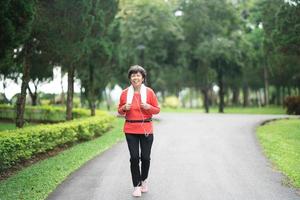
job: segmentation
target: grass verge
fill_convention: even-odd
[[[262,126],[258,127],[257,131],[257,135],[267,157],[271,160],[275,167],[277,169],[283,172],[289,179],[287,183],[292,185],[300,190],[300,119],[285,119],[283,120],[278,120],[270,122]]]
[[[224,109],[224,113],[244,114],[286,114],[284,108],[275,106],[270,106],[268,107],[245,107],[247,108],[239,107],[225,107]],[[182,108],[176,108],[178,109],[170,108],[163,108],[162,107],[161,112],[168,112],[187,113],[185,112],[192,113],[203,113],[205,112],[203,108],[196,109]],[[210,109],[210,113],[218,113],[218,108],[216,107],[211,107]]]
[[[0,200],[37,200],[46,199],[49,194],[71,173],[77,169],[89,160],[98,155],[119,141],[121,141],[124,137],[122,130],[123,119],[117,118],[113,123],[114,128],[97,139],[76,145],[51,158],[41,161],[29,167],[24,169],[6,180],[0,182]]]
[[[0,122],[0,131],[7,130],[9,130],[16,129],[16,125],[14,123]]]
[[[15,123],[8,122],[2,121],[0,121],[0,131],[8,130],[12,130],[17,128]],[[34,123],[26,123],[25,122],[24,127],[35,125]]]

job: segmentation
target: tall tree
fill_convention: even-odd
[[[134,64],[139,64],[143,66],[147,69],[147,81],[148,85],[152,85],[155,87],[157,79],[153,78],[159,76],[161,69],[167,65],[168,61],[169,51],[172,47],[168,47],[171,38],[177,39],[181,37],[181,31],[174,14],[172,8],[167,1],[153,0],[136,0],[132,1],[121,1],[119,14],[120,22],[121,44],[120,48],[122,64],[121,65],[125,68],[121,70],[125,73],[128,69],[128,67]]]
[[[16,1],[4,0],[0,2],[1,11],[0,9],[0,47],[1,45],[0,53],[0,61],[1,63],[6,56],[11,56],[13,52],[14,48],[18,48],[29,36],[31,32],[32,24],[35,16],[35,12],[36,0],[22,1]]]
[[[79,78],[81,79],[83,87],[85,90],[85,95],[89,103],[89,106],[91,110],[91,116],[95,115],[96,101],[97,99],[101,98],[101,92],[105,87],[108,83],[111,77],[112,67],[112,62],[114,39],[113,35],[116,28],[114,23],[115,16],[117,12],[118,5],[118,1],[94,0],[90,14],[93,18],[92,23],[92,28],[90,33],[86,36],[85,40],[86,48],[83,56],[79,63],[83,67],[79,67],[78,72]]]
[[[71,120],[72,118],[73,99],[74,87],[74,80],[76,65],[84,54],[85,39],[90,32],[91,31],[93,18],[90,14],[92,7],[92,0],[79,1],[61,0],[56,0],[54,1],[47,1],[41,2],[42,6],[44,12],[45,20],[49,25],[48,32],[47,36],[52,55],[56,62],[66,69],[68,73],[68,88],[67,92],[66,115],[66,120]]]
[[[182,5],[183,15],[183,26],[185,38],[188,45],[188,55],[189,65],[195,76],[195,79],[201,83],[200,87],[203,93],[204,99],[204,103],[206,112],[209,112],[208,105],[208,92],[211,88],[212,83],[210,70],[212,69],[216,70],[218,80],[220,85],[220,110],[222,113],[223,103],[223,77],[226,66],[222,67],[221,65],[225,65],[229,66],[230,61],[228,56],[223,57],[223,62],[220,61],[220,52],[217,46],[224,47],[230,44],[234,44],[234,42],[225,40],[225,38],[230,38],[232,33],[238,29],[238,23],[236,14],[232,5],[224,0],[220,1],[214,0],[210,1],[198,0],[194,0],[190,1],[184,1]],[[214,51],[210,47],[215,46]],[[210,57],[206,52],[210,51]],[[231,45],[230,50],[235,47]],[[228,51],[224,55],[228,55]],[[196,72],[201,72],[200,74]]]
[[[29,55],[30,57],[32,45],[30,43],[30,36],[32,32],[33,22],[36,15],[36,0],[21,2],[17,1],[13,1],[5,2],[4,8],[8,9],[8,13],[4,16],[6,20],[5,21],[6,27],[9,32],[8,34],[12,34],[11,36],[7,36],[8,33],[4,34],[3,42],[8,44],[4,46],[4,51],[9,50],[13,50],[10,48],[15,48],[22,43],[22,50],[21,54],[23,59],[22,66],[23,70],[22,71],[22,79],[21,92],[18,97],[17,104],[17,109],[16,126],[20,128],[24,126],[24,117],[23,119],[25,107],[26,93],[27,88],[29,79],[30,65],[27,59]],[[8,45],[8,49],[5,48]],[[10,11],[14,10],[14,12]],[[4,40],[8,39],[8,41]]]

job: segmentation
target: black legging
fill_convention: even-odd
[[[126,133],[126,138],[130,154],[130,164],[132,179],[133,185],[134,187],[139,186],[141,185],[141,181],[144,181],[148,176],[149,169],[150,165],[150,159],[151,149],[153,141],[153,134],[149,134],[148,136],[145,136],[145,134],[130,134]],[[141,148],[141,158],[139,155],[139,145]],[[139,163],[140,157],[141,159],[141,173]]]

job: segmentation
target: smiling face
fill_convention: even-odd
[[[130,81],[134,88],[139,88],[143,82],[144,80],[144,79],[141,73],[139,72],[131,74],[130,79]]]

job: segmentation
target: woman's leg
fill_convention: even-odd
[[[149,134],[148,136],[142,135],[141,136],[141,141],[140,139],[141,147],[141,163],[142,161],[141,168],[141,179],[143,182],[146,178],[147,180],[150,164],[150,159],[151,149],[153,141],[153,134]]]
[[[133,186],[136,187],[141,185],[141,177],[139,163],[139,135],[133,134],[124,134],[126,135],[126,139],[128,146],[130,154],[130,165],[132,178]]]

